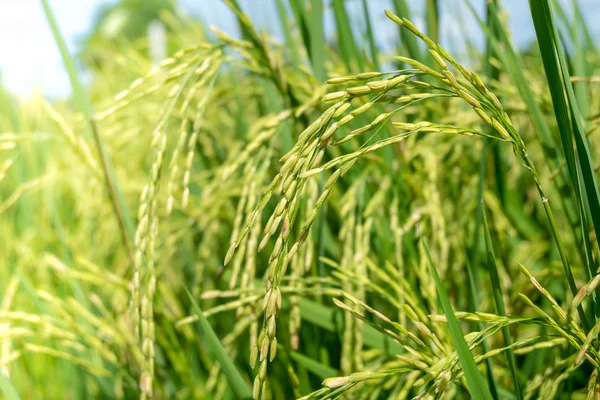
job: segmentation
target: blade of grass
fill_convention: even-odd
[[[297,43],[292,31],[289,21],[289,17],[287,11],[283,2],[283,0],[276,0],[277,11],[282,27],[286,44],[286,47],[294,65],[302,65],[301,58]]]
[[[54,38],[59,48],[63,62],[67,71],[72,88],[75,101],[83,113],[93,137],[100,157],[101,164],[113,209],[118,222],[123,240],[130,259],[133,259],[132,248],[132,244],[134,233],[134,224],[129,212],[118,183],[115,176],[113,167],[106,151],[105,146],[99,132],[94,116],[92,104],[83,87],[80,82],[75,64],[70,54],[51,9],[48,0],[41,0],[45,13],[47,19],[53,33]]]
[[[307,18],[306,13],[303,7],[303,0],[289,0],[290,6],[295,17],[296,22],[298,25],[303,42],[309,58],[312,62],[312,55],[310,41],[310,36],[307,24]]]
[[[492,398],[490,391],[474,360],[471,352],[468,347],[458,321],[453,310],[446,290],[442,283],[438,274],[437,269],[432,259],[428,248],[423,238],[421,239],[429,264],[430,268],[444,313],[446,316],[449,330],[468,386],[473,399],[491,400]]]
[[[369,46],[372,61],[374,66],[376,70],[380,70],[379,56],[378,52],[378,48],[375,42],[374,33],[372,28],[371,19],[369,8],[367,4],[367,0],[362,0],[362,8],[365,20],[366,28],[366,35]]]
[[[308,299],[300,298],[299,303],[302,319],[314,325],[331,332],[336,332],[337,327],[343,326],[342,315],[331,308]],[[363,328],[364,344],[369,347],[379,349],[385,351],[390,355],[395,355],[404,352],[404,348],[369,325],[364,323]]]
[[[573,46],[572,51],[574,56],[570,57],[572,70],[575,76],[586,76],[588,69],[585,54],[586,50],[585,45],[580,38],[579,28],[585,25],[585,21],[578,18],[575,5],[576,1],[573,1],[573,21],[570,21],[562,4],[557,0],[553,0],[553,6],[557,14],[557,21],[562,22],[563,30],[569,37],[569,41]],[[584,120],[589,114],[589,107],[587,91],[588,87],[588,82],[582,81],[573,84],[579,108]]]
[[[581,22],[579,26],[581,27],[585,43],[585,47],[586,53],[592,53],[597,61],[600,57],[600,53],[595,43],[595,41],[582,13],[579,5],[579,1],[573,1],[572,4],[573,4],[574,18],[579,22]]]
[[[227,355],[223,346],[197,303],[187,288],[186,292],[192,305],[194,310],[198,317],[201,330],[204,334],[204,342],[206,347],[213,355],[219,363],[223,372],[224,373],[231,388],[237,397],[241,399],[252,399],[252,393],[242,376],[231,359]]]
[[[582,120],[566,65],[564,51],[560,42],[554,23],[550,4],[547,0],[529,1],[530,7],[546,75],[548,80],[555,113],[571,177],[574,183],[579,180],[578,172],[575,163],[574,156],[577,155],[581,175],[582,185],[578,193],[576,186],[576,193],[580,195],[589,209],[597,237],[600,237],[600,193],[595,175],[588,143],[582,124]],[[573,147],[573,138],[575,139],[576,151]],[[583,196],[584,192],[587,196]]]
[[[496,306],[497,314],[501,316],[506,316],[506,311],[502,293],[502,289],[497,268],[496,260],[484,206],[483,201],[481,201],[482,205],[482,212],[485,238],[487,258],[486,263],[492,285],[492,289],[494,300]],[[511,347],[512,343],[512,338],[508,326],[504,326],[502,329],[504,344],[508,349],[506,355],[513,382],[515,395],[519,400],[523,398],[518,379],[515,357]]]
[[[438,0],[426,0],[426,10],[427,32],[427,36],[432,39],[435,43],[439,43],[439,9]]]
[[[20,396],[12,383],[8,377],[2,372],[0,372],[0,389],[4,396],[5,400],[20,400]]]
[[[364,65],[361,53],[358,49],[356,44],[346,9],[345,10],[344,0],[333,0],[332,4],[334,13],[338,37],[338,41],[345,64],[349,72],[354,71],[356,67],[360,71],[364,71]]]
[[[310,45],[311,63],[314,75],[318,81],[323,82],[326,80],[327,76],[324,61],[325,63],[325,57],[324,48],[325,44],[323,20],[323,14],[324,8],[322,0],[311,0],[311,7],[308,28],[310,35]]]
[[[290,358],[296,362],[310,372],[311,372],[321,379],[337,376],[339,371],[329,366],[314,360],[300,353],[293,351],[288,351]]]
[[[476,282],[478,282],[477,276],[474,268],[467,257],[466,266],[469,284],[469,294],[471,306],[470,312],[475,312],[479,310],[479,305],[478,286]],[[486,364],[486,375],[491,394],[494,400],[499,399],[498,390],[493,374],[493,367],[491,358],[486,358],[485,362]],[[487,339],[482,341],[482,346],[484,353],[488,353],[490,349]],[[483,331],[484,327],[483,322],[477,321],[475,325],[479,331]]]
[[[555,116],[557,122],[569,173],[580,205],[581,227],[584,240],[588,278],[596,274],[596,266],[592,253],[593,245],[586,240],[589,236],[589,223],[590,217],[596,233],[596,238],[600,237],[600,195],[585,132],[582,126],[582,121],[566,64],[564,54],[553,19],[551,7],[547,0],[530,2],[530,8],[546,75],[549,85]],[[592,300],[598,310],[598,298],[600,290],[597,290]],[[576,143],[573,147],[573,138]]]

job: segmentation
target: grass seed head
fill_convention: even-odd
[[[338,92],[333,92],[328,94],[323,97],[322,101],[325,102],[331,102],[338,101],[343,99],[347,96],[347,92],[345,91],[336,91]]]
[[[394,22],[399,25],[402,26],[404,25],[404,21],[399,17],[387,9],[384,11],[387,17]]]

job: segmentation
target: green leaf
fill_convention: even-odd
[[[323,82],[327,79],[327,72],[325,68],[325,54],[324,49],[325,45],[323,16],[323,0],[311,0],[311,9],[309,21],[310,46],[311,62],[314,74],[318,81]]]
[[[204,342],[206,347],[213,355],[219,363],[223,372],[224,373],[231,388],[237,397],[241,399],[252,399],[252,393],[238,370],[232,360],[228,357],[222,344],[218,338],[204,314],[188,289],[186,287],[186,291],[194,310],[198,317],[201,330],[204,334]]]
[[[498,316],[506,316],[505,306],[502,294],[502,289],[499,277],[495,255],[492,242],[484,206],[482,200],[482,211],[486,248],[487,258],[486,263],[492,285],[492,290]],[[508,325],[504,326],[502,329],[504,344],[507,349],[506,355],[513,382],[515,395],[519,400],[523,398],[518,379],[515,357],[512,348],[512,339]]]
[[[318,377],[322,379],[333,377],[338,375],[338,371],[335,369],[312,359],[300,353],[293,351],[289,351],[289,356],[300,365],[307,369]]]
[[[352,72],[357,66],[359,71],[364,71],[364,65],[362,56],[357,47],[350,24],[349,18],[344,5],[344,0],[334,0],[332,2],[335,20],[337,29],[338,41],[345,65],[348,71]]]
[[[582,124],[582,120],[571,82],[562,47],[554,23],[550,5],[547,0],[530,1],[530,7],[542,58],[551,94],[556,118],[570,174],[574,185],[578,180],[578,172],[580,172],[583,185],[580,192],[576,189],[576,193],[583,198],[589,208],[596,232],[596,237],[600,237],[600,196],[587,140]],[[575,154],[578,158],[580,171],[578,171],[574,161]],[[576,149],[572,146],[575,139]]]
[[[5,400],[20,400],[20,396],[13,385],[11,381],[4,373],[0,372],[0,389],[4,396]]]
[[[303,320],[331,332],[336,332],[336,327],[343,326],[341,313],[336,313],[334,309],[305,298],[299,298],[299,305],[301,312],[301,316]],[[390,355],[396,355],[404,352],[404,348],[399,344],[391,340],[391,339],[367,324],[363,325],[364,344],[369,347],[379,349],[385,351]]]
[[[374,66],[376,70],[380,70],[379,56],[378,52],[378,48],[375,42],[374,33],[372,27],[370,14],[368,5],[367,4],[367,0],[362,0],[362,7],[365,20],[366,28],[366,35],[369,46],[372,61]]]
[[[562,4],[557,0],[553,0],[553,5],[557,15],[557,20],[561,21],[566,30],[567,37],[573,46],[572,51],[575,55],[570,58],[574,74],[578,76],[584,76],[592,73],[588,67],[585,54],[586,50],[585,45],[579,36],[579,31],[580,27],[585,26],[585,20],[579,19],[574,8],[574,21],[570,21]],[[585,119],[589,114],[589,107],[587,91],[588,89],[588,82],[578,82],[577,84],[573,84],[581,114]],[[576,1],[573,1],[573,8],[575,6]]]
[[[287,49],[294,65],[301,65],[301,58],[297,43],[291,28],[289,19],[283,0],[276,0],[276,3],[279,19],[281,23],[283,31]]]
[[[439,9],[438,0],[426,0],[426,12],[427,32],[427,36],[432,39],[435,43],[439,43]]]
[[[529,1],[530,8],[546,76],[551,94],[553,106],[570,177],[579,203],[579,211],[581,218],[581,228],[585,246],[586,264],[588,271],[588,278],[596,273],[597,268],[593,260],[592,251],[593,245],[584,239],[589,237],[590,216],[596,233],[596,238],[600,237],[600,196],[590,151],[574,91],[571,83],[563,49],[556,30],[551,10],[551,6],[547,0]],[[568,280],[574,295],[577,289],[572,279]],[[595,294],[595,303],[597,299]]]
[[[491,9],[489,16],[493,19],[495,31],[501,43],[497,42],[492,34],[469,4],[472,13],[491,40],[490,43],[496,55],[500,59],[510,72],[523,99],[527,105],[532,122],[540,140],[548,164],[551,170],[559,172],[554,179],[573,233],[573,237],[578,244],[579,256],[588,269],[588,278],[593,267],[590,262],[589,251],[591,244],[587,235],[582,235],[582,230],[585,231],[586,222],[585,213],[581,213],[581,196],[574,196],[572,185],[577,185],[577,179],[573,182],[569,173],[562,168],[562,158],[560,154],[559,146],[554,139],[525,77],[523,64],[513,47],[495,9]],[[565,272],[570,288],[574,296],[577,290],[575,286],[570,264],[559,237],[555,237]],[[553,215],[547,214],[549,222],[552,226],[556,226]],[[578,311],[584,322],[585,316],[580,307]],[[550,205],[546,202],[544,206],[548,212]],[[557,233],[553,229],[553,234]]]
[[[305,10],[303,6],[303,0],[289,0],[290,6],[295,17],[296,22],[300,30],[301,37],[310,60],[312,60],[311,45],[311,40],[307,20],[308,19]]]
[[[449,330],[469,389],[473,399],[488,400],[492,400],[493,398],[487,385],[473,358],[472,354],[468,347],[458,321],[453,310],[446,290],[441,281],[436,268],[431,257],[429,250],[423,238],[422,243],[424,247],[435,283],[441,305],[446,316]]]
[[[469,286],[468,291],[469,298],[471,305],[469,311],[476,312],[479,308],[479,297],[477,293],[478,287],[477,283],[479,280],[472,262],[467,258],[465,263],[466,265]],[[493,366],[491,358],[485,358],[486,368],[486,375],[491,394],[494,400],[499,398],[498,394],[499,390],[495,381],[493,374]],[[487,353],[491,350],[489,346],[488,341],[484,339],[482,342],[482,348],[484,353]],[[484,327],[483,323],[478,320],[475,324],[477,330],[482,331]]]

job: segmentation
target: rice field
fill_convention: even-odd
[[[50,100],[38,95],[23,100],[0,91],[0,390],[5,399],[470,399],[600,399],[600,202],[597,130],[600,126],[600,51],[578,1],[529,0],[520,7],[529,8],[536,41],[526,51],[515,46],[501,1],[486,1],[483,16],[471,8],[483,46],[475,45],[472,34],[464,36],[467,57],[441,46],[440,0],[424,0],[424,15],[413,14],[414,2],[395,0],[376,12],[400,40],[384,47],[375,33],[367,0],[269,0],[277,11],[282,37],[259,29],[238,0],[221,0],[236,20],[240,36],[166,9],[160,15],[166,30],[166,58],[153,63],[149,40],[95,43],[84,69],[90,80],[83,85],[80,56],[67,49],[49,0],[40,0],[72,85],[71,98]],[[333,35],[325,35],[325,14],[333,13]],[[348,15],[349,4],[362,12],[360,24]]]

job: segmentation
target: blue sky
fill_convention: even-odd
[[[12,92],[25,97],[37,92],[52,96],[69,95],[69,84],[59,54],[44,16],[40,0],[0,0],[0,79]],[[62,31],[72,52],[77,49],[78,40],[88,32],[95,12],[101,4],[110,3],[116,0],[49,0]],[[440,2],[442,8],[441,41],[446,46],[455,47],[455,51],[460,51],[461,35],[472,33],[474,38],[480,36],[478,28],[464,5],[464,0],[444,0]],[[235,19],[220,0],[179,0],[183,9],[228,32],[235,33],[236,29]],[[528,43],[534,38],[527,0],[504,0],[504,4],[510,15],[509,21],[514,41],[521,46]],[[277,34],[280,30],[273,0],[241,0],[242,6],[256,24]],[[398,32],[383,14],[382,10],[389,7],[390,0],[368,0],[378,42],[385,44],[393,43]],[[593,0],[579,0],[590,22],[600,18],[600,2]],[[414,15],[413,21],[418,25],[424,25],[421,18],[424,0],[410,0],[409,4]],[[361,24],[360,0],[347,0],[350,18]],[[330,32],[333,28],[333,21],[330,14],[325,20],[325,31]],[[600,37],[600,25],[590,24],[595,37]],[[485,0],[471,0],[481,13]],[[571,1],[565,0],[566,5]]]

